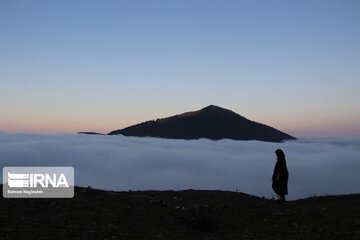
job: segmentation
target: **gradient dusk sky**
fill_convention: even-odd
[[[242,0],[146,0],[91,1],[69,0],[54,1],[0,0],[0,131],[14,132],[67,133],[82,131],[108,132],[140,122],[198,109],[211,104],[230,109],[252,120],[264,123],[298,137],[333,136],[360,136],[360,0],[300,0],[296,1]]]

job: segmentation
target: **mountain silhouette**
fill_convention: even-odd
[[[96,132],[78,132],[77,134],[93,135],[104,135],[104,134]]]
[[[296,138],[269,126],[249,120],[230,110],[219,107],[218,106],[210,105],[200,110],[181,114],[157,120],[148,121],[108,133],[110,135],[120,134],[126,136],[150,137],[154,137],[174,139],[196,139],[205,138],[213,140],[227,139],[242,140],[254,140],[276,142],[280,142],[286,140],[291,140]]]

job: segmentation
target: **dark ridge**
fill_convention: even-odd
[[[360,238],[360,194],[313,198],[287,202],[282,205],[269,200],[238,192],[199,190],[171,191],[133,191],[123,192],[105,191],[86,188],[75,187],[75,196],[71,199],[0,199],[0,239],[24,239],[28,240],[49,239],[86,239],[90,240],[107,239],[117,239],[134,240],[163,239],[179,240],[188,239],[226,239],[230,240],[247,239],[274,239],[285,240],[289,239],[300,240],[308,239],[321,240],[337,239],[352,240]]]
[[[105,135],[105,134],[94,132],[79,132],[76,134],[80,134],[93,135]]]
[[[254,140],[274,142],[280,142],[286,140],[294,140],[294,137],[269,126],[249,120],[230,110],[213,105],[211,105],[197,111],[188,112],[166,118],[148,121],[125,128],[113,131],[107,134],[112,135],[121,134],[125,136],[152,137],[175,139],[196,139],[205,138],[213,140],[227,139],[242,140]]]

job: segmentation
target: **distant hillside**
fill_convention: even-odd
[[[306,199],[288,202],[283,205],[273,201],[235,192],[195,190],[177,191],[141,191],[123,192],[105,191],[76,187],[74,199],[10,199],[0,198],[0,239],[24,239],[28,240],[51,239],[81,239],[94,240],[102,239],[147,240],[151,239],[162,240],[204,239],[221,240],[255,239],[272,240],[353,240],[360,239],[360,195],[332,196]]]
[[[213,105],[211,105],[198,111],[188,112],[170,117],[141,123],[123,129],[110,132],[109,135],[121,134],[125,136],[154,137],[176,139],[194,139],[207,138],[213,140],[227,139],[242,140],[254,140],[275,142],[279,142],[285,140],[291,140],[296,138],[269,126],[249,120],[232,111]]]
[[[77,134],[93,135],[105,135],[105,134],[94,132],[78,132]]]

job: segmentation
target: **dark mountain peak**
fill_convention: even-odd
[[[224,110],[228,111],[230,110],[214,105],[210,105],[208,106],[203,108],[199,111],[224,111]]]
[[[230,113],[234,114],[234,112],[230,110],[214,105],[210,105],[198,111],[203,112],[209,112],[222,114],[225,113]]]
[[[213,105],[211,105],[196,111],[188,112],[154,121],[148,121],[122,129],[110,132],[109,135],[121,134],[125,136],[154,137],[177,139],[193,139],[206,138],[214,140],[226,139],[243,140],[254,140],[278,142],[295,138],[274,128],[247,119],[230,110]]]
[[[219,113],[228,112],[232,112],[232,111],[215,105],[210,105],[208,106],[203,108],[199,110],[194,112],[198,113],[207,112],[215,112]]]
[[[238,115],[236,113],[230,110],[214,105],[210,105],[208,106],[196,111],[186,112],[176,116],[186,117],[193,116],[202,115],[206,115],[209,117],[210,115],[214,116],[217,115],[222,116],[225,114],[230,114],[234,115],[234,114]],[[175,117],[174,115],[173,117]]]

